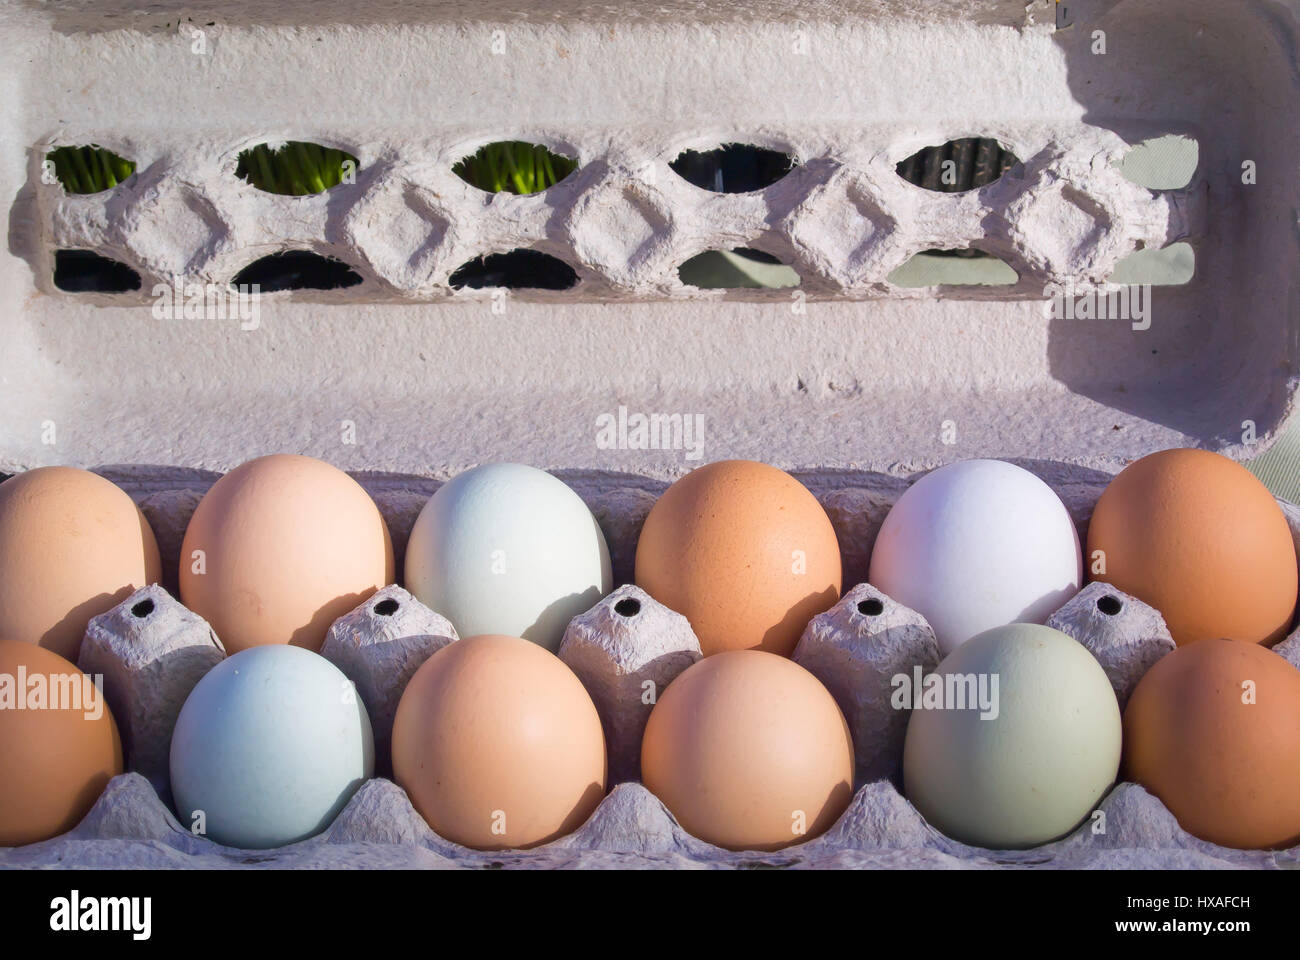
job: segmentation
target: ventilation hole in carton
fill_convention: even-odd
[[[281,195],[299,196],[319,194],[343,182],[354,182],[359,160],[354,155],[341,150],[303,141],[289,141],[276,149],[267,144],[260,144],[241,152],[237,157],[236,176],[265,192]]]
[[[719,250],[706,251],[687,260],[678,267],[678,276],[684,284],[700,289],[731,289],[750,288],[775,289],[800,286],[801,278],[795,270],[770,254],[747,248],[738,248],[729,251]]]
[[[375,604],[372,609],[376,615],[388,617],[394,615],[398,610],[400,605],[397,600],[390,598],[384,598]]]
[[[1191,182],[1199,163],[1199,141],[1182,135],[1171,134],[1145,140],[1133,146],[1124,157],[1115,162],[1116,168],[1130,181],[1151,190],[1173,190],[1185,188]]]
[[[1118,262],[1107,283],[1129,285],[1178,286],[1188,284],[1195,275],[1195,251],[1188,242],[1178,242],[1165,247],[1154,249],[1138,249]]]
[[[491,288],[565,290],[577,284],[578,276],[575,270],[562,260],[539,251],[528,249],[519,249],[507,252],[491,254],[474,259],[457,268],[448,279],[454,289],[469,288],[474,289]]]
[[[46,154],[45,162],[48,170],[53,172],[67,193],[81,195],[98,193],[117,186],[134,174],[136,167],[135,163],[96,145],[76,147],[68,146],[55,148]]]
[[[143,619],[149,616],[155,610],[155,605],[153,600],[147,598],[133,605],[131,611],[136,618]]]
[[[873,617],[881,615],[884,610],[884,606],[881,600],[874,598],[869,598],[859,602],[857,605],[858,612],[863,615]]]
[[[706,151],[686,150],[670,163],[671,169],[685,180],[700,188],[719,193],[745,193],[761,190],[780,180],[793,170],[798,161],[791,155],[780,151],[744,144],[731,143]]]
[[[233,287],[257,287],[255,292],[266,293],[288,290],[330,290],[350,287],[363,283],[363,278],[344,262],[309,251],[295,250],[274,254],[254,261],[243,268],[231,281]]]
[[[916,288],[936,286],[991,286],[1014,285],[1019,281],[1019,274],[1006,262],[982,251],[972,255],[968,249],[956,250],[928,250],[917,254],[891,272],[886,281],[901,288]]]
[[[1113,595],[1108,594],[1100,597],[1097,601],[1097,607],[1100,612],[1108,616],[1114,616],[1120,613],[1123,605],[1119,599]]]
[[[473,154],[462,159],[452,166],[453,172],[472,186],[490,193],[506,192],[518,195],[526,195],[540,192],[567,178],[577,167],[577,159],[556,153],[541,145],[516,140],[490,143],[481,147]]]
[[[996,181],[1020,163],[1017,157],[996,140],[984,138],[962,138],[937,146],[925,148],[896,164],[897,174],[910,183],[927,190],[945,193],[958,193],[985,186]]]
[[[53,281],[58,290],[76,293],[121,293],[139,290],[141,286],[141,276],[127,265],[89,250],[57,250],[55,254]]]
[[[636,598],[630,597],[619,600],[614,607],[615,612],[624,617],[629,618],[637,615],[641,609],[641,604]]]

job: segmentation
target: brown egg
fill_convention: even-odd
[[[249,461],[219,479],[201,500],[185,533],[180,556],[179,584],[182,603],[208,620],[230,654],[261,644],[288,643],[318,651],[331,623],[393,580],[394,560],[390,536],[379,510],[364,489],[347,474],[322,461],[295,455],[272,455]]]
[[[0,640],[0,846],[14,846],[46,840],[74,828],[99,798],[109,780],[123,772],[123,753],[117,727],[102,696],[90,677],[64,658],[32,643]]]
[[[777,468],[750,461],[722,461],[698,468],[670,486],[651,509],[640,535],[635,560],[635,583],[660,602],[688,618],[706,656],[725,650],[754,648],[790,656],[809,620],[838,601],[841,584],[841,558],[835,531],[819,502],[799,481]]]
[[[1128,466],[1108,484],[1097,504],[1089,526],[1086,563],[1093,579],[1108,582],[1160,610],[1177,645],[1224,637],[1269,645],[1286,634],[1297,604],[1297,560],[1294,544],[1282,511],[1265,486],[1244,467],[1220,455],[1203,450],[1181,449],[1153,453]],[[1104,551],[1104,572],[1099,571],[1098,551]]]
[[[392,737],[392,759],[395,781],[405,789],[415,807],[438,835],[468,847],[486,850],[533,847],[572,832],[589,817],[605,794],[607,752],[599,716],[583,685],[561,660],[537,644],[514,637],[481,635],[457,641],[439,650],[420,667],[406,687],[396,712]]]
[[[161,567],[155,535],[129,495],[108,480],[84,470],[58,466],[32,469],[0,483],[0,638],[41,645],[75,662],[89,620],[115,606],[138,588],[160,580]]]
[[[652,710],[643,739],[641,756],[643,784],[659,797],[688,832],[715,845],[731,849],[774,850],[815,837],[829,828],[846,809],[852,797],[853,749],[847,723],[831,695],[811,673],[789,659],[760,651],[727,651],[697,662],[672,681]]]
[[[1300,840],[1300,673],[1280,656],[1254,643],[1212,638],[1176,649],[1157,662],[1139,682],[1123,714],[1124,778],[1141,784],[1168,807],[1185,830],[1207,841],[1235,848],[1271,848],[1291,846]]]

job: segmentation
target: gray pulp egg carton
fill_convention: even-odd
[[[972,456],[1009,458],[1046,479],[1082,527],[1104,483],[1128,461],[1158,449],[1196,445],[1242,460],[1263,452],[1294,414],[1300,348],[1299,234],[1287,212],[1300,208],[1300,125],[1277,121],[1300,112],[1300,0],[660,0],[652,13],[635,0],[485,0],[247,3],[0,0],[0,43],[13,52],[0,79],[0,204],[8,240],[0,254],[0,472],[53,464],[94,467],[130,491],[157,532],[173,597],[181,536],[200,495],[220,473],[271,451],[314,455],[356,475],[381,505],[400,557],[416,513],[440,481],[480,463],[510,459],[553,471],[581,493],[606,531],[618,584],[631,581],[637,530],[659,491],[697,464],[738,456],[791,470],[820,498],[841,537],[845,586],[864,583],[875,530],[911,477]],[[178,704],[222,650],[208,627],[155,587],[97,620],[88,637],[84,664],[103,674],[132,762],[76,831],[46,843],[0,852],[0,865],[948,865],[1278,866],[1295,854],[1227,851],[1190,839],[1142,789],[1120,784],[1102,804],[1106,825],[1029,852],[1001,853],[962,847],[928,829],[896,789],[903,718],[881,708],[880,676],[937,658],[924,620],[860,585],[811,626],[797,656],[831,686],[854,727],[860,783],[853,805],[829,834],[777,854],[730,854],[688,837],[635,779],[620,783],[578,833],[529,853],[475,854],[434,837],[390,781],[370,781],[323,836],[280,851],[231,851],[189,835],[167,813],[165,747]],[[616,777],[633,777],[640,722],[620,692],[643,678],[662,683],[694,657],[689,630],[646,597],[624,591],[573,622],[565,655],[602,709]],[[336,623],[327,651],[352,677],[382,732],[404,677],[454,633],[440,616],[389,590],[390,615],[366,606]],[[1135,601],[1091,588],[1053,620],[1096,652],[1121,696],[1167,644],[1158,617]],[[289,139],[339,147],[359,158],[356,180],[307,198],[264,194],[234,176],[242,149]],[[528,139],[578,159],[572,176],[536,196],[486,195],[455,176],[452,165],[488,141]],[[895,172],[918,151],[972,136],[997,141],[1020,161],[994,182],[959,195],[926,191]],[[228,282],[254,260],[301,250],[345,262],[362,281],[344,289],[267,292],[245,304],[256,316],[222,313]],[[1054,288],[1099,304],[1129,289],[1108,281],[1118,263],[1179,242],[1195,252],[1192,280],[1150,289],[1145,316],[1061,314]],[[781,152],[797,161],[789,175],[754,193],[716,194],[677,177],[673,158],[730,142]],[[701,289],[683,282],[676,267],[702,251],[761,249],[799,273],[798,289]],[[564,260],[578,280],[567,290],[453,288],[450,275],[469,259],[517,248]],[[1018,276],[1009,286],[900,286],[892,272],[918,252],[975,248],[1004,261]],[[98,144],[136,162],[136,175],[104,194],[68,196],[44,169],[51,147]],[[1119,172],[1134,145],[1175,133],[1198,141],[1198,165],[1186,185],[1148,190]],[[72,293],[53,282],[58,251],[90,251],[137,272],[139,291]],[[169,308],[175,287],[204,293],[196,316]]]
[[[660,801],[638,782],[640,738],[650,708],[641,703],[642,681],[651,679],[659,690],[700,657],[699,645],[686,620],[627,582],[570,623],[558,655],[578,674],[597,705],[606,732],[612,789],[586,823],[572,834],[530,851],[474,851],[440,837],[419,817],[401,788],[381,775],[365,783],[322,835],[283,848],[264,850],[229,849],[184,829],[168,806],[167,748],[178,711],[190,689],[225,653],[210,627],[158,585],[146,587],[90,623],[78,664],[103,676],[105,692],[123,735],[129,772],[114,779],[83,822],[63,837],[0,852],[0,867],[129,867],[726,868],[959,867],[1270,868],[1300,865],[1300,849],[1240,852],[1190,837],[1156,798],[1134,783],[1118,783],[1080,827],[1063,839],[1029,850],[995,851],[957,843],[930,827],[899,790],[906,713],[890,708],[891,676],[940,661],[934,634],[924,619],[862,581],[872,543],[885,514],[907,483],[892,477],[803,476],[831,517],[843,549],[845,583],[859,583],[808,625],[793,657],[826,683],[847,717],[855,743],[857,791],[848,809],[826,834],[774,853],[726,851],[686,833]],[[321,650],[352,679],[371,717],[378,745],[377,774],[384,772],[395,706],[408,679],[427,657],[458,638],[450,623],[394,584],[334,623]],[[1147,667],[1174,647],[1160,613],[1105,584],[1088,585],[1047,620],[1088,647],[1104,667],[1122,704]],[[625,486],[626,478],[569,478],[600,520],[622,581],[627,579],[641,525],[659,485]],[[163,556],[174,559],[190,513],[207,480],[159,491],[130,471],[109,474],[132,492],[158,531]],[[408,536],[414,511],[435,485],[424,479],[364,480],[400,544]],[[1093,473],[1025,463],[1047,479],[1067,505],[1082,535],[1105,480]],[[1300,629],[1274,649],[1300,665]],[[1280,502],[1299,546],[1300,507]]]

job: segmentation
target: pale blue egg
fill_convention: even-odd
[[[170,746],[171,789],[182,826],[224,845],[250,849],[272,848],[305,839],[325,829],[373,772],[374,748],[369,718],[352,684],[338,668],[317,654],[303,648],[277,644],[251,647],[217,664],[193,689],[180,712]]]
[[[492,463],[464,472],[442,486],[423,508],[410,535],[405,560],[406,588],[417,598],[452,622],[459,635],[496,634],[520,637],[557,651],[569,621],[592,607],[613,588],[611,562],[604,536],[585,502],[561,480],[541,470],[520,464]]]

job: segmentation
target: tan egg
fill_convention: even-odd
[[[1265,486],[1243,466],[1218,454],[1193,448],[1157,452],[1132,463],[1111,481],[1097,503],[1088,529],[1087,563],[1094,579],[1107,582],[1160,610],[1177,645],[1212,638],[1230,638],[1269,645],[1287,634],[1297,603],[1297,558],[1294,544],[1284,514]],[[1097,568],[1104,559],[1104,573]]]
[[[420,667],[407,685],[396,712],[392,740],[394,780],[406,790],[414,806],[438,835],[469,847],[486,850],[533,847],[572,832],[590,816],[606,792],[606,749],[599,716],[583,685],[561,660],[537,644],[514,637],[481,635],[460,640],[441,649]]]
[[[1188,832],[1210,842],[1237,848],[1281,848],[1300,843],[1300,672],[1272,651],[1245,641],[1210,639],[1178,648],[1158,661],[1140,680],[1123,715],[1124,778],[1141,784],[1164,803]]]
[[[812,838],[826,831],[843,813],[852,798],[853,748],[847,723],[831,695],[811,673],[789,659],[760,651],[727,651],[697,662],[677,677],[661,695],[648,720],[641,750],[643,784],[661,799],[688,833],[727,849],[774,850]]]
[[[74,828],[95,803],[111,778],[123,773],[123,751],[115,722],[95,683],[69,661],[42,647],[18,641],[0,641],[0,846],[14,846],[46,840]]]
[[[0,638],[42,645],[75,663],[88,621],[116,605],[140,587],[159,581],[162,569],[154,533],[130,497],[113,483],[91,472],[68,467],[44,467],[27,471],[0,483]]]
[[[706,657],[724,650],[755,648],[790,656],[809,620],[838,601],[841,584],[841,558],[835,531],[819,502],[799,481],[779,469],[760,463],[739,460],[718,462],[698,468],[670,486],[651,509],[640,534],[635,561],[635,583],[661,603],[688,617]]]
[[[366,491],[347,474],[322,461],[295,455],[272,455],[249,461],[220,478],[200,501],[187,529],[181,549],[179,584],[183,604],[208,620],[230,654],[261,644],[288,643],[318,651],[332,622],[355,607],[393,579],[394,559],[390,536],[380,512]]]

